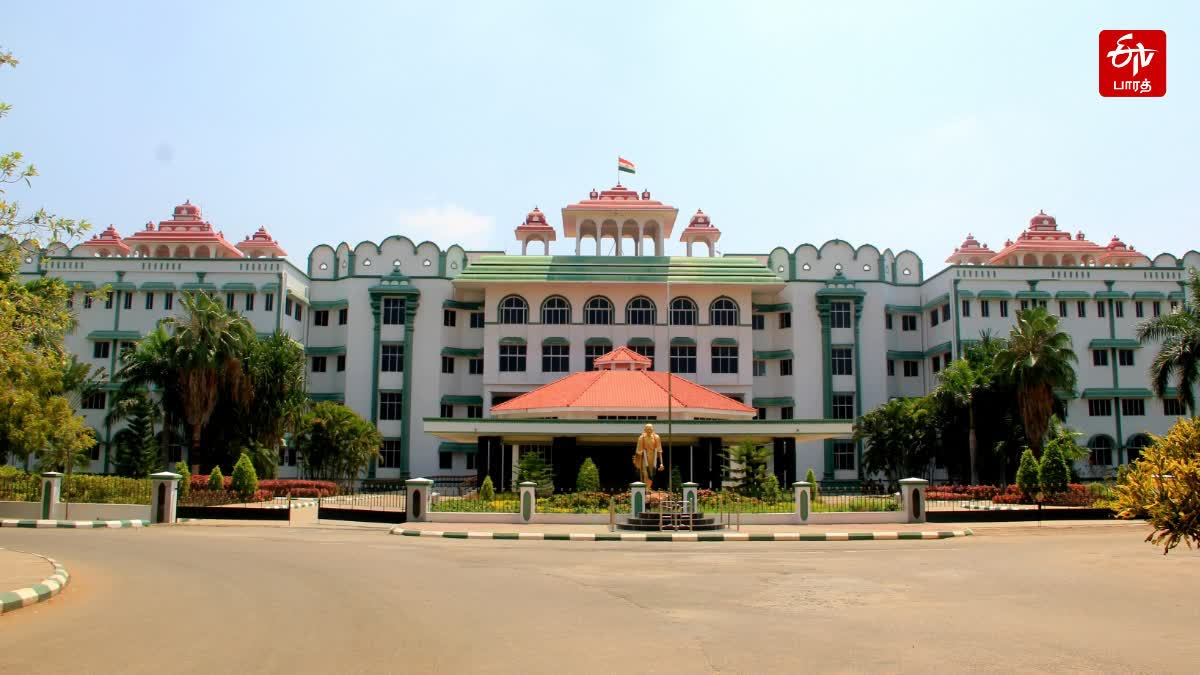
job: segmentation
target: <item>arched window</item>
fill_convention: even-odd
[[[1088,446],[1091,451],[1089,459],[1089,463],[1095,466],[1113,466],[1113,457],[1112,457],[1114,445],[1113,439],[1106,435],[1096,435],[1089,440]]]
[[[525,324],[528,320],[528,304],[522,297],[513,295],[504,298],[499,305],[499,323],[504,324]]]
[[[677,298],[671,301],[670,314],[670,321],[672,325],[696,325],[698,321],[698,310],[695,302],[688,298]]]
[[[738,308],[735,302],[728,298],[722,297],[714,301],[710,307],[710,324],[715,325],[734,326],[738,324]]]
[[[586,302],[584,309],[584,323],[591,325],[609,325],[613,323],[613,306],[610,300],[604,297],[593,297]]]
[[[541,308],[541,322],[544,324],[566,324],[570,323],[571,308],[567,300],[560,296],[552,296],[544,301]]]
[[[1140,433],[1135,435],[1128,440],[1126,450],[1127,458],[1127,462],[1131,463],[1141,458],[1142,450],[1151,444],[1150,438],[1145,434]]]
[[[629,301],[626,307],[626,323],[630,325],[654,325],[656,322],[656,308],[653,302],[649,299],[645,297],[637,297]]]

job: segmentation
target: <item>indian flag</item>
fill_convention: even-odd
[[[618,171],[623,172],[632,173],[630,174],[636,173],[634,163],[627,160],[623,158],[618,157]]]

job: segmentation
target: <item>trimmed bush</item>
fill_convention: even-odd
[[[536,484],[536,495],[542,497],[551,495],[554,491],[553,472],[539,452],[522,452],[518,464],[518,482],[532,481]]]
[[[588,456],[584,461],[579,470],[575,487],[577,492],[600,492],[600,482],[598,470],[592,459]]]
[[[178,497],[181,503],[188,498],[191,488],[191,476],[186,463],[181,461],[176,463],[175,468],[175,472],[181,476],[178,486]]]
[[[494,484],[490,476],[485,476],[484,480],[479,491],[479,495],[481,500],[489,501],[494,500],[495,496]]]
[[[807,471],[804,480],[810,484],[811,499],[814,503],[819,500],[820,494],[820,487],[816,477],[814,469],[810,467]]]
[[[1056,495],[1065,492],[1070,481],[1070,468],[1058,444],[1053,441],[1047,445],[1041,461],[1039,475],[1039,482],[1044,496]]]
[[[213,490],[224,490],[224,479],[219,466],[214,466],[208,480],[208,489]]]
[[[249,499],[258,489],[258,477],[250,458],[244,451],[235,464],[232,476],[231,487],[234,492],[244,499]]]
[[[766,477],[762,490],[762,499],[770,501],[778,501],[781,497],[781,491],[777,476],[772,473]]]
[[[1021,491],[1024,499],[1030,502],[1034,501],[1040,488],[1040,468],[1031,448],[1026,448],[1022,455],[1016,476],[1017,484]]]

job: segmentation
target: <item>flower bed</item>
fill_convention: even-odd
[[[1035,504],[1035,500],[1025,498],[1018,486],[1012,484],[1006,487],[990,486],[941,485],[927,489],[926,494],[927,501],[989,501],[994,504],[1004,505],[1023,504]],[[1042,505],[1057,506],[1091,507],[1112,496],[1092,486],[1076,483],[1068,485],[1067,491],[1056,495],[1045,495]]]
[[[258,482],[258,490],[268,494],[267,500],[274,497],[287,497],[289,493],[293,497],[326,497],[341,494],[336,483],[328,481],[289,479],[265,479]],[[196,474],[191,476],[190,480],[192,493],[208,491],[209,475]],[[223,488],[227,491],[231,488],[232,476],[224,476],[223,481]]]

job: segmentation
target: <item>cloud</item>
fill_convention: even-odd
[[[398,232],[417,242],[429,240],[444,248],[456,243],[471,249],[487,246],[495,246],[499,238],[495,225],[495,220],[492,216],[476,213],[457,205],[450,204],[434,207],[428,207],[417,209],[403,209],[397,213]]]

